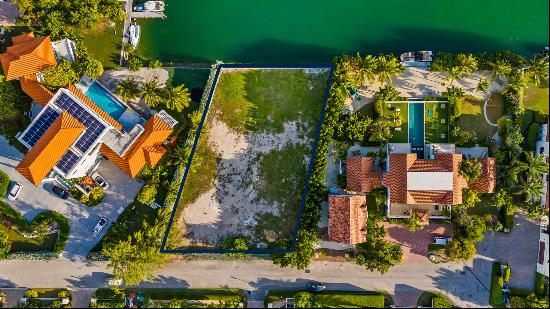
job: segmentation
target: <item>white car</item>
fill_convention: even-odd
[[[8,200],[13,201],[15,201],[22,190],[22,185],[19,183],[15,182],[8,194]]]
[[[93,231],[93,235],[96,236],[98,235],[107,224],[108,220],[106,218],[102,217],[101,217],[95,226]]]
[[[101,187],[105,190],[109,188],[109,184],[106,181],[103,176],[102,176],[96,172],[94,172],[91,176],[94,181]]]
[[[434,237],[434,244],[441,245],[447,245],[451,240],[452,242],[452,238],[442,237]]]

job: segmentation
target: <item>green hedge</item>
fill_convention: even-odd
[[[24,232],[33,232],[37,226],[44,223],[50,223],[54,221],[59,225],[59,235],[55,246],[53,252],[58,253],[62,252],[68,240],[70,232],[70,226],[68,220],[60,213],[53,211],[45,211],[36,216],[31,223],[27,222],[22,215],[15,210],[7,203],[0,201],[0,217],[11,223],[11,228]]]
[[[540,124],[538,123],[532,123],[529,125],[528,132],[526,142],[526,148],[529,150],[534,151],[536,146],[536,141]]]
[[[501,267],[501,262],[494,262],[492,267],[491,284],[490,296],[489,303],[494,307],[504,307],[502,290],[504,283],[502,276]]]
[[[343,293],[339,294],[329,294],[320,294],[316,295],[318,300],[321,307],[338,308],[338,307],[349,308],[384,308],[384,295],[376,295],[354,294]]]
[[[535,287],[534,291],[536,295],[541,296],[548,294],[546,293],[545,292],[545,276],[537,272],[536,274],[535,281]]]
[[[513,308],[526,308],[526,301],[524,296],[511,296],[510,302],[510,306]]]
[[[9,189],[10,183],[10,179],[8,175],[2,171],[0,171],[0,199],[2,199],[7,193]]]
[[[432,300],[434,308],[452,308],[453,306],[453,305],[449,300],[445,298],[440,296],[435,296],[437,297],[433,297]]]

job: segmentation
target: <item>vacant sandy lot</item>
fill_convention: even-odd
[[[241,235],[251,239],[255,232],[255,228],[259,214],[270,213],[276,216],[280,215],[280,207],[275,203],[270,203],[257,194],[256,186],[261,180],[259,174],[260,156],[275,150],[283,150],[287,147],[298,144],[307,145],[311,144],[311,140],[305,138],[296,121],[285,123],[283,133],[278,134],[250,132],[243,134],[239,134],[233,131],[224,123],[214,118],[209,128],[208,144],[218,155],[217,175],[214,188],[203,194],[193,203],[188,205],[183,211],[186,239],[190,242],[184,245],[194,244],[210,246],[217,243],[226,236]],[[303,161],[307,162],[308,158],[304,156]]]

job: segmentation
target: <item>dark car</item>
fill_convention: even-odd
[[[326,286],[318,282],[309,282],[306,287],[309,292],[323,292],[325,289],[326,291]]]
[[[67,191],[56,185],[54,185],[51,191],[59,197],[63,199],[67,199],[69,195],[69,193]]]

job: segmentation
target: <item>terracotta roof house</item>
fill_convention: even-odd
[[[329,219],[328,232],[329,240],[335,242],[355,245],[359,243],[365,242],[366,234],[367,209],[366,204],[366,197],[363,195],[329,195]]]
[[[435,153],[428,159],[420,159],[418,154],[410,152],[410,147],[399,147],[388,147],[388,155],[386,159],[386,169],[383,173],[373,169],[373,159],[368,157],[351,156],[346,160],[347,190],[356,193],[367,193],[379,186],[384,186],[387,190],[387,210],[389,218],[405,218],[410,217],[411,211],[421,215],[425,219],[429,217],[435,218],[444,217],[452,205],[462,204],[462,189],[469,188],[484,193],[494,193],[496,186],[496,166],[494,158],[478,158],[483,173],[476,181],[469,184],[459,171],[463,158],[462,154],[454,153],[455,145],[447,145],[452,151],[444,153]],[[390,149],[406,149],[393,152]]]

